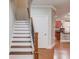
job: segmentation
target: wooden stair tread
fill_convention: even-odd
[[[24,43],[28,43],[32,41],[12,41],[12,43],[22,43],[20,42]]]
[[[32,46],[11,46],[11,48],[32,48]]]
[[[16,31],[31,31],[29,30],[13,30]]]
[[[29,36],[27,37],[15,36],[12,38],[32,38]]]
[[[12,33],[15,34],[31,34],[29,33]]]
[[[30,52],[11,52],[8,54],[13,55],[32,55],[34,53]]]

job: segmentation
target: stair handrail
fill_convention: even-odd
[[[29,19],[30,17],[30,12],[28,7],[27,10]]]
[[[30,18],[30,12],[28,8],[28,12],[30,20],[31,30],[32,38],[33,42],[32,42],[34,50],[34,59],[38,59],[38,32],[35,32],[34,27],[33,20],[31,16]]]
[[[32,16],[30,21],[31,23],[31,30],[33,42],[34,50],[34,59],[38,59],[38,32],[35,32],[34,30],[34,26]]]
[[[30,20],[32,21],[30,21],[31,23],[31,30],[32,34],[33,44],[34,42],[34,26],[32,16]]]

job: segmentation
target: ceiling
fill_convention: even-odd
[[[32,4],[35,5],[50,5],[56,8],[56,15],[59,16],[63,16],[65,14],[70,12],[70,0],[32,0]]]

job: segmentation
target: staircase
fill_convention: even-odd
[[[12,37],[12,39],[10,39],[10,59],[34,59],[34,53],[33,55],[34,51],[33,42],[31,28],[31,24],[30,20],[16,20],[14,26]]]

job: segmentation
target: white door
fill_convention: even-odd
[[[48,16],[43,15],[45,16],[43,16],[42,14],[41,16],[37,16],[36,24],[37,22],[36,26],[37,24],[37,30],[39,33],[39,39],[40,41],[39,42],[40,46],[44,48],[45,46],[45,48],[48,47],[48,28],[49,30],[48,23]]]

